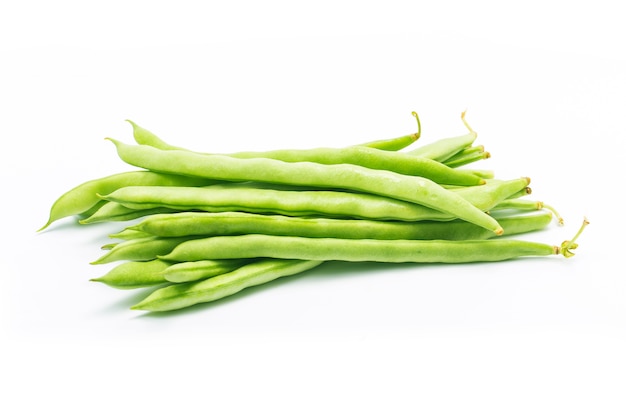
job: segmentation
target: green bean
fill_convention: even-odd
[[[409,154],[426,158],[441,162],[445,161],[462,150],[472,145],[477,137],[477,133],[470,127],[465,118],[465,111],[461,115],[462,121],[469,131],[467,134],[460,136],[442,139],[440,139],[434,142],[417,148],[408,152]]]
[[[140,126],[131,120],[127,119],[126,121],[131,124],[133,131],[133,136],[135,140],[138,144],[151,146],[159,149],[166,150],[187,150],[187,149],[171,145],[166,142],[162,140],[156,135],[150,131]]]
[[[186,241],[178,245],[168,254],[159,257],[165,260],[182,262],[209,259],[266,258],[326,261],[334,260],[353,262],[420,263],[461,263],[502,261],[520,257],[557,255],[572,256],[571,250],[577,246],[574,242],[580,231],[573,240],[564,242],[560,247],[543,243],[511,239],[450,241],[446,240],[387,240],[365,239],[315,238],[284,236],[273,236],[254,234],[234,236],[217,236]]]
[[[448,222],[434,221],[423,221],[415,222],[339,219],[312,217],[295,217],[232,212],[208,213],[181,213],[150,216],[138,224],[127,228],[128,232],[136,232],[163,237],[239,235],[246,234],[256,234],[309,237],[332,237],[350,239],[378,239],[382,240],[405,239],[420,239],[424,240],[441,239],[451,240],[474,239],[485,239],[495,236],[490,231],[465,221],[453,220]],[[502,217],[496,217],[505,230],[504,235],[511,235],[541,229],[549,223],[552,217],[551,212],[543,212],[535,216],[521,215]]]
[[[126,240],[130,240],[140,238],[152,237],[154,235],[149,233],[128,227],[117,233],[109,234],[109,238],[115,239]]]
[[[105,200],[100,200],[90,208],[87,210],[77,214],[76,215],[79,221],[87,218],[90,217],[106,204],[109,203]]]
[[[298,149],[269,151],[263,152],[245,152],[229,155],[240,159],[268,158],[286,162],[312,162],[327,165],[350,164],[378,170],[384,170],[407,175],[424,177],[440,184],[463,185],[478,185],[484,182],[482,178],[469,172],[458,171],[434,160],[405,153],[381,150],[360,146],[352,146],[344,148],[318,148],[302,150]]]
[[[159,255],[163,255],[168,253],[177,245],[189,239],[187,237],[169,238],[148,237],[129,240],[118,243],[108,247],[109,251],[98,259],[92,262],[93,265],[102,264],[124,260],[135,261],[146,261],[156,259]]]
[[[171,209],[164,207],[152,207],[139,210],[126,207],[119,203],[105,200],[106,203],[88,217],[80,220],[79,223],[84,225],[88,224],[112,221],[127,221],[154,214],[169,213],[176,212],[180,210]]]
[[[135,310],[158,311],[167,311],[180,309],[201,303],[207,303],[230,296],[246,288],[266,283],[281,277],[292,275],[315,268],[323,262],[318,261],[291,259],[266,259],[245,265],[234,271],[201,281],[177,284],[155,290],[146,298],[130,308]],[[442,252],[434,251],[437,258],[444,258],[444,262],[458,262],[453,258],[459,251],[463,252],[464,258],[472,262],[479,259],[490,261],[500,258],[510,259],[523,256],[545,256],[561,254],[567,257],[573,256],[572,250],[578,246],[576,240],[588,222],[585,218],[583,225],[573,239],[562,243],[560,247],[530,242],[502,239],[489,242],[471,242],[469,250],[460,242],[450,242],[434,241],[434,245],[430,249],[431,253],[435,247],[448,246],[451,252]],[[493,250],[498,252],[498,256],[494,256]],[[427,258],[428,254],[423,254],[421,258]]]
[[[553,206],[546,204],[541,201],[526,200],[514,199],[508,199],[499,203],[490,210],[494,210],[539,210],[544,209],[548,210],[554,214],[559,224],[564,224],[564,220]]]
[[[111,287],[121,289],[132,289],[141,288],[168,283],[164,276],[164,272],[171,263],[160,259],[156,259],[148,261],[131,261],[122,263],[116,266],[101,277],[92,279],[89,281],[99,282],[103,283]]]
[[[367,145],[361,146],[352,146],[340,148],[287,149],[259,152],[243,152],[227,154],[232,157],[245,159],[260,158],[268,158],[288,162],[312,162],[326,165],[349,164],[361,166],[373,169],[385,170],[407,175],[420,176],[442,184],[465,185],[478,185],[483,183],[482,178],[469,172],[457,171],[441,163],[431,159],[408,153],[400,153],[387,150],[383,150]]]
[[[522,198],[532,194],[532,189],[529,187],[524,187],[526,188],[522,189],[515,193],[507,197],[505,200],[514,200]]]
[[[453,168],[458,171],[470,173],[484,179],[493,179],[495,178],[495,174],[493,170],[481,169],[471,169],[457,168]]]
[[[415,142],[420,138],[421,134],[421,123],[418,115],[416,112],[412,112],[413,117],[416,119],[418,127],[418,131],[415,133],[391,139],[380,140],[368,142],[361,144],[361,146],[383,150],[392,151],[396,151],[401,150],[407,147]]]
[[[483,150],[485,149],[481,146],[469,148],[450,158],[442,163],[451,168],[456,168],[470,164],[482,160],[491,158],[491,153]]]
[[[239,186],[235,187],[223,186],[202,187],[204,188],[184,187],[126,187],[103,197],[116,204],[122,205],[130,212],[136,210],[141,212],[163,208],[178,211],[200,210],[209,212],[240,211],[255,213],[271,213],[295,216],[322,215],[337,217],[394,219],[401,220],[417,220],[437,216],[449,219],[449,215],[433,209],[407,202],[374,195],[336,191],[312,191],[278,190]]]
[[[497,235],[502,234],[502,229],[495,219],[473,206],[461,197],[445,189],[436,183],[428,179],[344,164],[336,165],[324,165],[306,162],[285,162],[262,158],[240,159],[219,155],[203,155],[182,151],[163,151],[144,145],[127,145],[111,139],[116,146],[118,154],[125,162],[151,170],[230,181],[257,181],[261,182],[344,189],[369,193],[394,198],[419,204],[450,214],[493,231]]]
[[[39,231],[43,230],[49,226],[53,222],[63,218],[84,213],[88,214],[100,201],[98,194],[107,194],[115,190],[124,186],[135,185],[155,185],[190,186],[207,185],[215,182],[200,178],[189,177],[145,171],[133,171],[120,173],[97,179],[88,181],[77,186],[66,192],[54,202],[51,208],[49,218],[47,222]]]
[[[461,158],[465,158],[469,156],[472,156],[476,154],[481,154],[485,152],[485,149],[483,145],[479,145],[475,146],[467,147],[441,162],[447,164]]]
[[[322,262],[316,261],[286,260],[262,260],[241,267],[231,272],[197,282],[174,284],[151,293],[148,297],[131,308],[135,310],[162,311],[174,310],[212,301],[232,295],[246,288],[263,284],[281,277],[294,275],[318,266]]]
[[[336,191],[299,191],[264,189],[239,184],[230,186],[218,185],[203,187],[126,187],[103,197],[117,203],[127,206],[129,210],[148,210],[163,207],[179,211],[200,210],[209,212],[240,211],[255,213],[269,213],[296,216],[322,216],[348,218],[413,221],[424,220],[452,220],[454,216],[420,205],[374,195]],[[510,180],[488,180],[485,185],[455,189],[451,191],[479,209],[487,211],[499,202],[527,186],[531,180],[526,177]]]
[[[418,132],[391,139],[379,140],[363,143],[357,146],[362,146],[382,150],[395,151],[403,149],[412,144],[420,137],[421,131],[421,125],[419,117],[416,112],[412,112],[413,117],[417,120]],[[189,150],[187,149],[171,145],[160,139],[157,135],[129,120],[127,120],[131,125],[133,129],[133,135],[135,140],[138,144],[151,146],[163,150]],[[268,156],[259,155],[263,157]]]
[[[186,262],[176,263],[168,267],[164,272],[164,276],[167,281],[177,283],[196,281],[220,275],[234,270],[250,262],[249,260],[235,259],[237,260],[203,260],[192,262]]]
[[[112,243],[105,244],[101,246],[101,249],[104,250],[110,250],[112,249],[120,243],[121,242],[110,242]],[[146,236],[142,236],[145,237],[153,237],[150,235]]]

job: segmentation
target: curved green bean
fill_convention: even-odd
[[[278,278],[297,274],[316,267],[322,263],[318,261],[286,260],[263,260],[245,265],[231,272],[197,282],[174,284],[155,291],[146,298],[131,308],[135,310],[162,311],[176,310],[198,304],[212,301],[232,295],[246,288],[263,284]]]
[[[350,164],[378,170],[384,170],[406,175],[417,176],[429,179],[440,184],[461,185],[465,186],[478,185],[484,183],[483,178],[466,171],[458,171],[444,164],[431,159],[410,154],[391,151],[387,151],[361,146],[352,146],[344,148],[316,148],[303,150],[299,149],[293,149],[259,152],[244,152],[228,155],[234,157],[243,159],[262,158],[268,158],[288,162],[312,162],[327,165]]]
[[[548,210],[553,213],[557,220],[560,225],[564,224],[564,220],[553,206],[546,204],[541,201],[526,200],[518,199],[506,199],[498,204],[491,209],[494,210],[539,210],[544,209]]]
[[[160,206],[140,209],[133,209],[116,202],[104,200],[105,204],[103,205],[88,217],[79,220],[79,223],[84,225],[111,221],[127,221],[132,220],[146,216],[156,214],[177,212],[181,210],[172,209]]]
[[[361,146],[383,150],[392,151],[396,151],[401,150],[416,142],[420,138],[421,134],[421,123],[418,115],[416,112],[412,112],[413,117],[417,120],[417,132],[412,134],[401,136],[396,138],[372,141],[360,144]]]
[[[184,148],[171,145],[161,139],[156,135],[150,131],[140,126],[134,122],[128,119],[125,120],[132,125],[133,132],[133,136],[135,140],[138,144],[151,146],[159,149],[166,150],[188,150]]]
[[[453,220],[455,216],[427,207],[420,205],[375,195],[337,191],[308,191],[280,190],[252,187],[242,184],[237,185],[217,185],[205,187],[126,187],[102,197],[125,206],[130,210],[148,210],[163,207],[178,211],[200,210],[209,212],[238,211],[257,213],[269,213],[296,216],[323,216],[350,218],[414,221],[421,220]],[[526,177],[510,180],[488,180],[485,185],[455,189],[450,191],[478,209],[484,211],[491,209],[494,205],[527,186],[531,180]]]
[[[188,177],[171,174],[167,174],[148,171],[130,171],[116,174],[88,181],[77,186],[68,191],[58,198],[52,205],[47,223],[37,231],[44,230],[53,222],[63,218],[84,213],[89,214],[90,210],[99,204],[101,200],[97,194],[107,194],[117,189],[125,186],[136,185],[153,186],[151,185],[190,186],[198,186],[211,184],[216,182],[210,180],[194,177]]]
[[[157,171],[229,181],[254,181],[351,190],[380,195],[423,205],[452,215],[490,230],[498,235],[502,233],[502,229],[495,219],[472,205],[461,197],[449,191],[432,181],[423,178],[343,164],[337,165],[325,165],[307,162],[286,162],[262,158],[240,159],[219,155],[204,155],[182,151],[164,151],[144,145],[127,145],[111,139],[115,145],[121,159],[130,164]]]
[[[409,154],[426,158],[441,162],[445,161],[462,150],[472,145],[477,137],[477,133],[470,127],[465,118],[465,110],[461,115],[462,120],[469,132],[464,135],[441,139],[429,144],[423,145],[408,152]]]
[[[417,120],[418,131],[412,134],[390,139],[379,140],[363,143],[356,146],[361,146],[371,148],[390,151],[395,151],[403,149],[417,141],[421,134],[421,123],[417,112],[412,112],[413,117]],[[133,129],[133,135],[135,140],[138,144],[151,146],[163,150],[189,150],[187,149],[171,145],[161,139],[156,135],[150,131],[138,125],[132,121],[127,119]],[[270,157],[260,154],[259,157]],[[230,154],[232,156],[237,154]]]

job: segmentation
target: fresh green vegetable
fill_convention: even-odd
[[[392,139],[368,142],[343,148],[314,148],[219,154],[201,153],[170,145],[148,130],[130,121],[137,146],[111,139],[121,160],[143,169],[83,182],[59,197],[52,206],[48,221],[40,230],[65,217],[78,216],[81,227],[100,222],[130,222],[101,246],[106,252],[91,264],[119,263],[94,281],[119,289],[156,288],[149,296],[131,308],[138,310],[169,311],[224,298],[249,287],[310,270],[327,261],[398,263],[441,263],[498,262],[521,257],[572,256],[580,234],[588,223],[586,219],[574,238],[557,246],[512,236],[544,230],[555,216],[561,225],[564,221],[553,206],[524,198],[531,193],[529,177],[501,180],[491,169],[465,167],[490,156],[483,146],[475,143],[478,135],[460,115],[469,133],[438,140],[401,153],[421,136],[421,122],[414,112],[419,132]]]

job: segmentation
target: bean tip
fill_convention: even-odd
[[[112,143],[117,146],[121,143],[119,141],[110,137],[105,137],[104,140],[112,142]]]
[[[504,229],[501,227],[499,227],[495,229],[494,232],[497,236],[500,236],[504,233]]]
[[[144,302],[140,302],[130,307],[130,310],[146,311],[150,311],[150,309],[146,308]]]
[[[36,231],[37,233],[42,231],[46,229],[46,228],[53,222],[49,220],[48,222],[38,229]]]

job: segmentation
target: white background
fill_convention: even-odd
[[[615,2],[338,2],[207,2],[24,2],[0,5],[0,159],[2,235],[0,257],[0,414],[10,416],[41,415],[239,415],[550,416],[622,416],[626,414],[626,281],[622,270],[623,208],[620,199],[626,147],[626,57],[623,46],[626,30]],[[591,220],[574,258],[529,259],[489,265],[421,266],[325,265],[302,276],[285,279],[210,305],[171,314],[147,314],[127,309],[147,292],[123,292],[87,281],[111,267],[89,265],[120,224],[79,227],[68,218],[37,234],[55,198],[81,182],[129,169],[118,159],[106,136],[132,142],[128,117],[173,144],[207,152],[346,145],[414,132],[413,110],[420,112],[424,142],[465,132],[458,116],[463,109],[492,158],[481,164],[501,177],[531,176],[533,197],[557,206],[567,223],[531,236],[536,240],[557,244],[573,235],[585,215]]]

